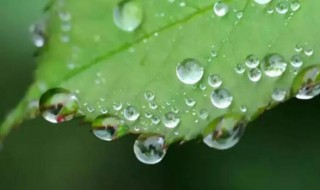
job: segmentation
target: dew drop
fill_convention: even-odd
[[[294,12],[299,10],[301,6],[301,3],[297,0],[293,0],[290,5],[291,10],[294,11]]]
[[[215,74],[211,75],[208,77],[208,84],[212,87],[217,88],[221,86],[222,85],[222,81],[219,75]]]
[[[153,92],[149,91],[148,91],[146,92],[145,92],[144,96],[147,101],[150,101],[154,100],[155,96]]]
[[[231,104],[233,100],[233,97],[230,92],[226,89],[218,89],[214,91],[213,91],[211,95],[211,101],[214,106],[220,109],[224,109],[229,107]]]
[[[154,110],[158,108],[158,104],[156,102],[152,101],[153,102],[149,102],[149,107]]]
[[[247,107],[243,105],[240,106],[240,111],[244,113],[247,112]]]
[[[134,144],[134,153],[138,160],[145,164],[156,164],[160,162],[164,157],[166,153],[167,149],[167,145],[166,145],[163,137],[158,136],[154,136],[140,135],[137,139]]]
[[[280,14],[286,14],[287,13],[289,9],[288,2],[282,1],[284,2],[279,2],[276,6],[276,11]]]
[[[154,114],[151,118],[151,122],[155,125],[158,125],[159,124],[161,120],[159,116],[155,115]]]
[[[229,6],[227,4],[220,1],[219,1],[215,3],[213,7],[213,11],[218,17],[222,17],[226,15],[229,11]]]
[[[286,94],[287,94],[285,90],[278,88],[277,88],[273,90],[272,95],[272,99],[277,102],[281,102],[285,100],[286,96]]]
[[[245,68],[244,65],[240,64],[237,64],[234,69],[236,70],[234,71],[238,74],[243,74],[245,72]]]
[[[245,63],[247,67],[252,68],[256,68],[259,64],[260,63],[259,59],[256,55],[250,54],[252,55],[249,55],[246,59]]]
[[[176,69],[176,73],[179,80],[185,84],[195,84],[200,81],[203,76],[204,72],[203,67],[200,65],[198,61],[194,59],[188,58],[189,59],[185,59],[180,63],[179,63]]]
[[[290,62],[292,66],[296,68],[300,68],[303,64],[303,62],[300,56],[301,55],[295,54],[297,55],[293,55]]]
[[[287,64],[283,57],[281,55],[277,54],[271,54],[267,55],[262,63],[262,68],[265,74],[266,75],[270,77],[278,77],[282,75],[286,70]]]
[[[320,94],[320,66],[316,65],[318,66],[311,66],[306,68],[299,72],[299,73],[295,78],[293,83],[292,90],[296,94],[296,98],[306,100],[311,99]]]
[[[185,101],[186,105],[190,107],[193,107],[196,103],[196,101],[194,99],[190,98],[186,98]]]
[[[217,119],[211,123],[207,129],[210,133],[203,140],[204,143],[208,146],[219,150],[223,150],[228,149],[232,147],[238,143],[241,137],[242,137],[245,130],[246,123],[240,116],[233,114],[229,114],[224,116]]]
[[[52,123],[58,123],[66,121],[68,121],[74,118],[77,112],[79,106],[78,104],[78,100],[75,95],[74,95],[69,91],[65,89],[59,88],[54,88],[47,91],[42,95],[40,99],[39,104],[40,111],[43,117],[48,121]]]
[[[261,71],[257,68],[254,68],[249,71],[248,72],[248,76],[249,80],[253,82],[257,82],[261,79],[262,75]]]
[[[256,3],[263,5],[267,4],[271,2],[271,0],[255,0]]]
[[[115,23],[120,29],[124,31],[131,32],[135,30],[141,25],[143,18],[143,10],[141,5],[138,1],[134,0],[122,0],[114,9],[113,14],[113,18]]]
[[[305,49],[304,53],[306,54],[304,55],[311,56],[312,56],[314,52],[313,49],[309,48],[307,49]]]
[[[42,21],[30,26],[29,29],[29,30],[31,34],[32,41],[35,46],[39,48],[44,46],[45,45],[46,37],[46,22],[44,21]]]
[[[132,106],[127,106],[129,107],[125,108],[123,113],[125,118],[130,121],[134,121],[138,119],[140,115],[140,114],[137,109],[136,107]]]
[[[209,112],[205,109],[201,109],[199,112],[199,118],[203,120],[207,119],[209,115]]]
[[[167,112],[169,113],[166,113],[163,117],[162,121],[164,125],[168,128],[175,128],[179,125],[180,121],[180,120],[175,113],[171,112]]]
[[[121,102],[114,102],[113,105],[113,109],[116,111],[120,111],[121,110],[123,105],[122,104]]]
[[[115,117],[111,117],[107,115],[102,115],[100,116],[99,116],[93,121],[92,126],[92,130],[94,135],[100,139],[107,141],[111,141],[115,139],[120,137],[120,136],[124,135],[127,130],[125,126],[124,127],[124,122],[119,119],[120,118]]]

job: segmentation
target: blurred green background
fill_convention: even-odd
[[[175,145],[170,148],[166,157],[160,164],[153,166],[143,165],[135,159],[132,148],[135,137],[129,136],[114,142],[107,143],[97,139],[90,132],[88,126],[79,126],[77,121],[57,126],[48,123],[40,118],[25,122],[21,127],[14,130],[4,143],[4,148],[0,153],[0,190],[40,190],[106,189],[154,190],[171,189],[209,189],[254,190],[287,189],[293,190],[310,189],[320,189],[320,129],[319,120],[320,97],[310,101],[304,101],[292,100],[263,115],[249,126],[244,137],[236,147],[230,150],[222,151],[213,150],[200,143],[194,141],[181,146]],[[32,73],[36,66],[33,54],[35,50],[31,42],[28,27],[32,22],[40,19],[46,0],[30,0],[26,1],[12,0],[0,0],[0,88],[1,92],[0,121],[13,108],[22,97],[32,80]]]

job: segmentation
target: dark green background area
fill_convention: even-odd
[[[320,128],[319,121],[320,97],[310,101],[304,101],[292,100],[263,115],[254,122],[250,124],[243,139],[235,148],[225,151],[219,151],[208,148],[200,142],[193,141],[183,145],[174,145],[170,148],[166,157],[159,165],[150,166],[141,164],[135,159],[132,148],[135,136],[128,136],[111,143],[100,141],[91,134],[88,126],[77,125],[81,121],[75,121],[59,125],[49,124],[41,118],[25,122],[21,127],[14,130],[4,143],[4,148],[0,153],[0,190],[36,190],[111,189],[149,190],[178,189],[192,190],[199,189],[263,190],[288,189],[293,190],[320,189]],[[45,0],[0,0],[0,90],[1,94],[0,107],[0,120],[3,120],[8,111],[21,99],[28,86],[32,81],[32,73],[36,66],[33,56],[35,49],[31,43],[27,28],[32,22],[41,18],[41,12],[46,2]]]

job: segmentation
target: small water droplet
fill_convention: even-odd
[[[248,72],[248,76],[249,80],[253,82],[257,82],[261,79],[262,75],[261,71],[259,70],[261,69],[256,68],[254,68],[249,71]]]
[[[297,53],[301,52],[303,50],[302,46],[297,44],[294,49]]]
[[[263,5],[267,4],[271,2],[271,0],[255,0],[256,3]]]
[[[293,55],[290,62],[292,66],[296,68],[300,68],[303,64],[303,62],[300,56],[301,55],[295,54],[297,55]]]
[[[240,111],[244,113],[247,112],[247,107],[245,105],[241,105],[240,107]]]
[[[205,109],[201,109],[199,112],[199,118],[201,118],[203,120],[207,119],[209,115],[209,112]]]
[[[229,107],[231,104],[233,100],[233,97],[230,92],[226,89],[218,89],[214,91],[213,92],[211,95],[211,101],[214,106],[220,109],[224,109]]]
[[[266,75],[270,77],[278,77],[282,75],[286,70],[287,64],[283,57],[281,55],[277,54],[271,54],[267,55],[262,63],[262,68],[265,74]]]
[[[125,126],[124,127],[124,122],[119,119],[120,118],[115,117],[111,117],[107,115],[102,115],[100,116],[99,116],[93,121],[92,126],[92,131],[94,135],[100,139],[107,141],[111,141],[117,138],[118,138],[126,133],[127,130]]]
[[[134,151],[136,158],[140,161],[145,164],[156,164],[160,162],[164,157],[166,153],[167,147],[165,143],[164,138],[159,136],[154,136],[140,135],[137,139],[134,144]]]
[[[132,106],[128,106],[124,111],[123,113],[125,118],[130,121],[134,121],[138,119],[140,115],[140,114],[137,109],[136,107]]]
[[[163,124],[168,128],[175,128],[179,125],[180,121],[180,120],[175,113],[171,112],[169,112],[165,114],[162,119]]]
[[[190,98],[186,98],[185,101],[186,105],[190,107],[193,107],[196,103],[196,101],[194,99]]]
[[[154,110],[158,108],[158,104],[156,102],[152,101],[153,102],[149,102],[149,107]]]
[[[299,10],[301,6],[301,3],[297,0],[293,0],[290,5],[291,10],[294,11],[294,12]]]
[[[276,11],[280,14],[286,14],[287,13],[289,9],[288,2],[284,1],[280,2],[276,5]]]
[[[155,115],[154,114],[151,118],[151,122],[155,125],[158,125],[159,124],[161,120],[159,116]]]
[[[29,30],[31,34],[32,41],[35,46],[39,48],[44,46],[45,45],[46,37],[46,21],[41,21],[35,24],[30,26],[29,29]]]
[[[78,101],[75,95],[74,95],[67,90],[60,88],[54,88],[47,91],[42,95],[40,99],[39,104],[40,111],[43,117],[48,121],[52,123],[58,123],[66,121],[68,121],[74,118],[77,112],[79,105],[78,106]]]
[[[219,75],[215,74],[211,75],[208,77],[208,83],[211,87],[216,88],[220,87],[222,85],[222,81]]]
[[[245,72],[245,68],[243,64],[237,64],[234,69],[236,70],[234,71],[238,74],[243,74]]]
[[[229,11],[229,6],[227,4],[220,1],[219,1],[215,3],[213,7],[213,11],[218,17],[222,17],[226,15]]]
[[[238,11],[236,14],[236,17],[240,20],[243,16],[243,12],[242,11]]]
[[[311,66],[306,68],[299,72],[299,73],[295,78],[293,83],[292,90],[296,94],[296,98],[306,100],[311,99],[320,94],[320,66],[316,65],[317,66]]]
[[[242,137],[245,130],[246,122],[241,118],[243,117],[233,114],[229,114],[224,116],[217,119],[211,123],[207,130],[214,131],[209,133],[203,140],[204,143],[210,147],[215,149],[222,150],[228,149],[232,147],[239,142],[240,138]]]
[[[147,101],[150,101],[154,100],[155,96],[153,92],[149,91],[148,91],[146,92],[145,92],[144,96]]]
[[[117,26],[122,30],[129,32],[131,32],[135,30],[141,25],[143,18],[143,10],[141,5],[138,1],[132,0],[123,0],[114,8],[113,15],[114,21]]]
[[[259,59],[256,55],[250,54],[252,55],[249,55],[246,59],[245,63],[247,67],[252,68],[256,68],[259,64],[260,63]]]
[[[277,88],[273,90],[272,94],[272,98],[274,101],[281,102],[285,100],[287,92],[285,90],[278,88]]]
[[[203,68],[198,61],[194,59],[188,58],[189,59],[185,59],[180,63],[179,63],[176,69],[176,73],[179,80],[185,84],[195,84],[200,81],[203,76],[204,72]]]
[[[305,49],[304,53],[306,54],[304,55],[311,56],[314,54],[314,50],[310,48],[306,49]]]
[[[114,102],[113,105],[113,109],[116,111],[120,111],[121,110],[123,105],[122,104],[121,102]]]

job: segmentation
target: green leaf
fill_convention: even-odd
[[[116,0],[90,0],[67,1],[55,0],[48,9],[49,18],[46,33],[47,38],[45,47],[41,48],[35,80],[21,103],[10,113],[0,129],[0,137],[4,138],[16,124],[27,118],[38,115],[37,101],[49,89],[58,87],[66,89],[75,94],[79,101],[79,113],[84,116],[84,120],[90,122],[107,110],[109,115],[118,117],[124,120],[131,133],[158,134],[165,137],[167,145],[179,140],[187,141],[209,133],[207,129],[214,130],[217,124],[217,119],[234,114],[238,118],[245,118],[246,122],[252,120],[269,108],[273,107],[280,102],[271,98],[275,89],[283,89],[286,93],[286,100],[294,96],[305,83],[297,81],[298,87],[291,91],[292,83],[298,72],[313,65],[319,64],[318,52],[320,44],[317,36],[320,32],[320,27],[316,22],[319,17],[319,3],[315,0],[300,0],[300,8],[294,11],[297,1],[275,0],[265,5],[261,5],[252,0],[234,0],[222,1],[230,7],[226,16],[218,17],[213,10],[213,5],[218,1],[202,0],[169,1],[165,0],[136,0],[120,2]],[[179,63],[191,59],[196,60],[204,69],[204,77],[195,85],[184,84],[177,78],[176,69]],[[208,76],[218,74],[222,80],[221,89],[227,89],[233,97],[231,105],[224,109],[218,108],[211,103],[211,94],[217,90],[208,84]],[[245,73],[239,74],[234,71],[238,64],[243,65],[250,54],[259,58],[262,77],[257,83],[249,80],[250,69],[246,67]],[[269,57],[276,54],[282,56],[287,64],[285,72],[278,77],[270,77],[264,73],[263,62],[267,62]],[[149,113],[163,119],[165,114],[179,110],[175,115],[180,121],[177,127],[169,128],[161,122],[156,125],[144,114]],[[135,106],[141,116],[135,121],[128,121],[123,115],[123,111],[129,105]],[[122,7],[117,11],[127,11],[120,17],[128,20],[115,24],[114,17],[115,6],[134,2],[127,10]],[[146,92],[152,92],[155,96],[154,102],[158,105],[158,109],[151,109],[148,102],[144,97]],[[299,55],[303,62],[302,68],[294,68],[289,64],[293,55]],[[122,103],[123,107],[119,112],[113,108],[114,103]],[[281,7],[279,3],[284,3],[289,7]],[[206,110],[210,116],[205,119]],[[194,106],[190,106],[192,101],[196,101]],[[186,98],[190,104],[186,105]],[[287,13],[280,14],[281,10]]]

